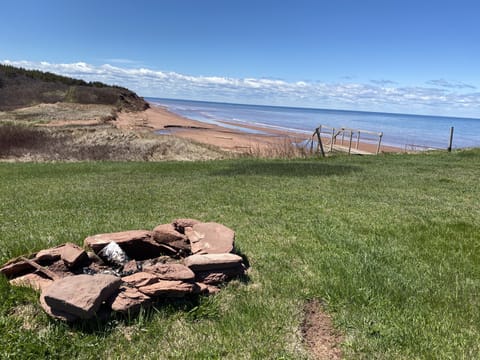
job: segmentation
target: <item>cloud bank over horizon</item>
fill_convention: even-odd
[[[278,79],[258,78],[236,78],[216,76],[196,76],[149,69],[142,67],[124,67],[108,64],[94,65],[83,62],[67,63],[60,63],[2,60],[3,64],[55,73],[88,81],[99,81],[109,84],[126,87],[145,97],[154,97],[269,105],[305,107],[384,112],[393,112],[480,118],[480,92],[474,85],[443,79],[433,79],[417,86],[403,86],[393,80],[387,79],[372,80],[368,83],[355,82],[351,79],[336,83],[317,81],[286,81]],[[125,64],[124,60],[117,62]]]

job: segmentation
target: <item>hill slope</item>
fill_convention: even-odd
[[[111,105],[117,108],[117,110],[136,111],[146,110],[149,106],[147,102],[136,94],[128,89],[116,86],[111,86],[98,82],[87,82],[80,80],[62,76],[47,72],[43,72],[35,70],[28,70],[7,65],[0,64],[0,111],[10,110],[42,103],[53,103],[62,102],[86,104],[100,104]]]

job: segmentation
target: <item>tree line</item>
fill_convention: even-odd
[[[87,82],[83,80],[77,79],[72,78],[60,75],[49,72],[45,72],[37,70],[29,70],[24,68],[12,66],[10,65],[0,64],[0,72],[3,72],[7,78],[14,78],[20,75],[22,75],[30,78],[48,82],[56,82],[71,86],[77,85],[78,86],[86,86],[100,88],[107,87],[111,87],[108,85],[98,81],[92,82]],[[0,88],[2,84],[3,84],[0,78]]]

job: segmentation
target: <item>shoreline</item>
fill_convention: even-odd
[[[289,147],[296,143],[306,142],[312,140],[312,135],[291,131],[251,124],[231,122],[223,120],[217,120],[220,125],[189,119],[174,113],[161,106],[150,103],[151,107],[144,111],[137,113],[121,112],[115,122],[117,127],[130,130],[147,130],[165,135],[171,134],[181,138],[192,140],[201,143],[218,147],[227,152],[242,153],[265,153],[275,148],[277,149]],[[377,145],[364,141],[360,141],[358,149],[362,153],[375,153]],[[380,153],[394,153],[405,152],[402,148],[381,144]],[[352,146],[352,150],[356,147]]]

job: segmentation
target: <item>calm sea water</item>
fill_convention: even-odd
[[[365,112],[319,109],[295,108],[207,102],[153,98],[146,98],[151,104],[164,106],[170,111],[190,119],[216,124],[221,120],[238,123],[239,128],[244,124],[252,124],[312,134],[315,128],[321,124],[332,127],[344,127],[385,133],[381,142],[385,144],[403,147],[415,145],[438,148],[447,148],[450,134],[450,127],[454,127],[453,148],[480,147],[480,119],[429,116]],[[248,131],[244,128],[240,129]]]

